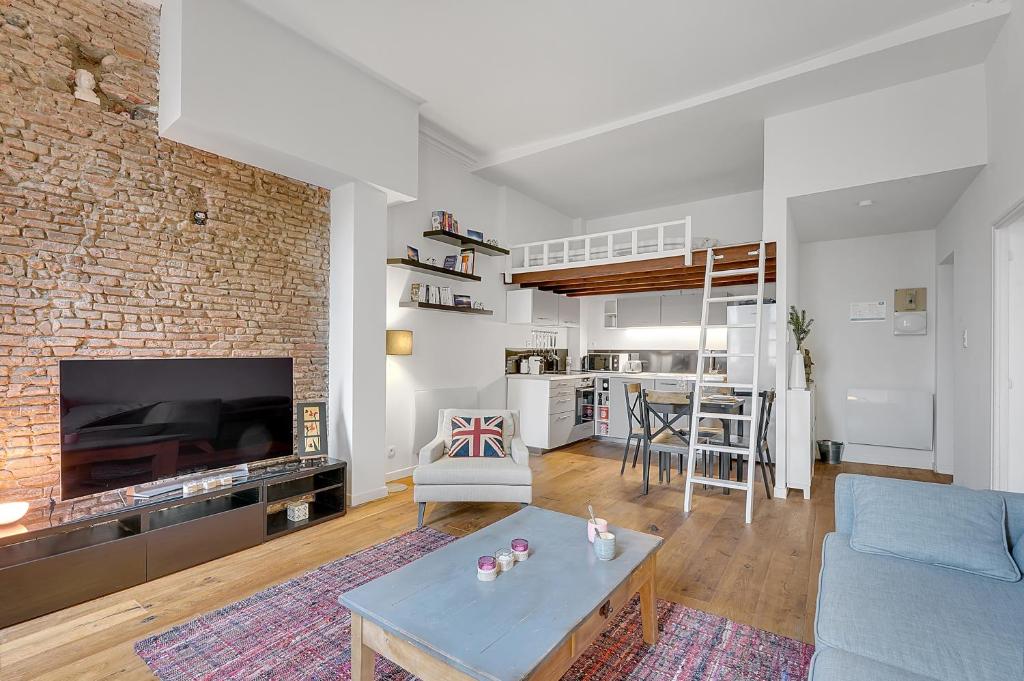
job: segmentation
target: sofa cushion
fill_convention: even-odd
[[[827,534],[824,544],[815,625],[816,642],[939,681],[991,681],[1024,678],[1024,656],[1021,651],[1024,632],[1024,582],[1007,582],[893,557],[860,552],[851,548],[849,535]]]
[[[506,456],[503,440],[503,416],[453,416],[451,420],[451,440],[448,451],[449,457],[494,458],[500,458]]]
[[[507,453],[511,451],[511,444],[514,437],[518,436],[518,424],[519,418],[518,411],[495,409],[446,409],[441,411],[439,415],[438,434],[444,438],[446,453],[451,444],[451,419],[455,416],[469,417],[486,416],[501,416],[503,420],[502,426],[504,451]]]
[[[1015,582],[1021,579],[1021,573],[1010,554],[1007,535],[1005,503],[1001,497],[953,486],[911,482],[881,478],[865,477],[854,481],[854,517],[851,546],[858,551],[894,556],[1002,580]]]
[[[532,481],[531,468],[527,465],[517,464],[512,457],[496,458],[443,457],[432,464],[419,466],[414,470],[413,478],[416,485],[442,484],[447,485],[469,484],[474,485],[530,485]]]
[[[819,644],[815,651],[811,664],[808,681],[935,681],[930,677],[922,676],[854,654]]]

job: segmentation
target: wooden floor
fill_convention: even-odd
[[[666,541],[658,557],[657,596],[801,640],[813,642],[813,619],[822,537],[833,528],[833,486],[836,473],[853,472],[944,482],[950,479],[926,471],[851,464],[817,467],[811,501],[793,493],[787,500],[765,500],[763,485],[759,486],[752,525],[743,524],[743,494],[722,495],[720,490],[696,493],[692,513],[684,517],[682,478],[674,477],[670,486],[654,484],[648,497],[640,495],[640,468],[619,475],[621,448],[610,444],[588,441],[531,460],[534,473],[534,505],[580,516],[586,515],[586,502],[592,502],[597,513],[616,524],[661,535]],[[320,565],[415,528],[417,511],[409,490],[349,511],[348,516],[174,575],[0,631],[0,679],[151,679],[147,666],[133,653],[133,642],[199,615],[226,605]],[[431,504],[426,521],[434,528],[456,535],[466,535],[518,509],[510,504]]]

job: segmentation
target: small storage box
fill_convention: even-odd
[[[309,504],[306,502],[292,502],[287,505],[287,517],[289,521],[296,521],[307,520],[309,516]]]

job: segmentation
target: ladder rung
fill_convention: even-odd
[[[710,351],[703,353],[703,357],[725,358],[732,357],[747,357],[751,358],[754,357],[754,353],[741,353],[719,352]]]
[[[697,384],[703,387],[714,387],[740,389],[752,389],[754,386],[750,383],[723,382],[707,381],[702,381]]]
[[[742,490],[748,490],[747,482],[739,482],[731,480],[695,476],[692,478],[688,479],[688,484],[702,484],[711,486]]]
[[[713,269],[711,276],[714,278],[737,276],[752,274],[758,274],[760,271],[758,267],[753,267],[749,268],[744,268],[724,270],[714,271]]]
[[[730,454],[742,455],[747,456],[751,454],[749,448],[714,444],[708,443],[698,443],[700,442],[694,444],[695,449]]]
[[[698,417],[703,418],[722,419],[744,421],[751,421],[752,417],[750,415],[726,413],[708,412],[698,412]]]
[[[759,297],[755,294],[751,295],[726,296],[722,297],[712,297],[707,299],[707,303],[726,303],[746,301],[756,301]]]

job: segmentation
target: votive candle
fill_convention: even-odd
[[[522,538],[517,538],[512,540],[511,544],[511,548],[514,556],[517,561],[525,561],[529,555],[529,545],[527,540]]]

